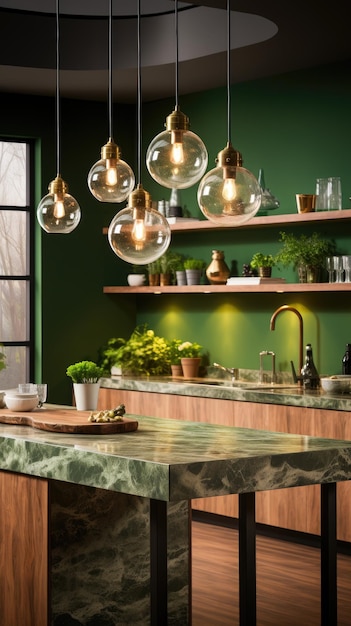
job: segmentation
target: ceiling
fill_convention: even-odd
[[[267,0],[231,0],[231,83],[247,81],[331,62],[343,61],[351,58],[351,42],[346,2],[335,0],[332,5],[326,0],[315,3],[299,0],[289,3]],[[56,0],[0,0],[0,91],[7,92],[51,96],[55,94],[56,76]],[[102,101],[107,99],[108,79],[108,0],[60,0],[60,94],[65,97]],[[226,84],[226,0],[194,0],[178,2],[179,95],[222,86]],[[141,0],[141,33],[142,97],[146,102],[175,95],[175,66],[176,50],[174,0]],[[113,0],[113,85],[114,99],[123,102],[135,102],[137,85],[137,0]]]

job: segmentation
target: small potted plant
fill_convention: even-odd
[[[276,263],[281,263],[284,267],[291,265],[298,270],[299,276],[299,282],[318,282],[321,270],[325,267],[325,263],[326,257],[333,255],[335,252],[335,246],[333,242],[322,238],[318,233],[314,232],[310,237],[304,234],[297,236],[283,232],[280,232],[280,241],[284,244],[276,256]]]
[[[100,384],[100,377],[102,376],[103,372],[102,368],[92,361],[85,360],[83,361],[77,362],[67,367],[66,373],[72,380],[77,410],[96,410],[98,401],[98,396]]]
[[[253,256],[250,262],[250,267],[255,270],[257,270],[260,277],[271,277],[272,268],[276,265],[276,260],[274,256],[270,254],[266,255],[260,252],[256,252]]]
[[[176,268],[183,257],[179,254],[170,250],[169,250],[161,256],[159,260],[160,264],[160,285],[167,285],[172,284],[172,280],[175,275]]]
[[[182,367],[184,377],[189,378],[193,378],[198,376],[201,359],[200,353],[202,349],[201,345],[195,342],[185,341],[179,345],[178,349],[180,353],[180,360]]]
[[[205,268],[206,264],[203,260],[194,258],[186,258],[184,261],[184,268],[186,273],[187,283],[189,285],[200,284],[203,271]]]
[[[149,263],[148,263],[146,267],[148,272],[148,281],[150,286],[156,286],[160,285],[160,278],[161,268],[160,259],[156,259],[156,260]]]
[[[169,355],[171,368],[172,376],[182,376],[183,372],[181,364],[181,353],[179,347],[183,342],[179,339],[173,339],[169,341]]]

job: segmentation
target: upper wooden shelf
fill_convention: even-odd
[[[107,294],[176,294],[197,294],[201,293],[205,294],[220,293],[297,293],[306,292],[310,293],[317,292],[351,292],[351,283],[268,283],[270,284],[248,285],[204,285],[182,286],[173,285],[171,286],[144,286],[140,287],[118,286],[107,286],[103,287],[103,292]]]
[[[218,225],[213,223],[208,220],[190,220],[178,222],[170,225],[171,232],[175,233],[179,232],[208,231],[235,229],[244,229],[262,227],[268,227],[305,224],[312,223],[319,223],[327,221],[342,221],[351,219],[351,209],[344,209],[340,210],[314,212],[302,214],[296,213],[256,217],[243,224],[238,226]],[[107,234],[109,228],[105,227],[102,233]]]

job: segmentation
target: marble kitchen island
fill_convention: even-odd
[[[1,570],[0,601],[1,621],[4,625],[39,626],[66,624],[103,626],[131,624],[135,626],[185,626],[191,623],[190,501],[197,498],[238,493],[240,501],[240,616],[242,626],[255,625],[254,506],[256,492],[316,484],[322,487],[322,623],[330,625],[336,612],[335,483],[351,480],[351,442],[242,428],[133,415],[139,422],[138,431],[112,435],[76,435],[47,432],[24,426],[0,424],[0,496]]]

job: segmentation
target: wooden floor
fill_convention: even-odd
[[[278,539],[273,539],[257,535],[257,626],[320,626],[320,556],[319,549]],[[193,562],[193,626],[234,626],[238,625],[238,581],[237,558],[238,551],[237,530],[200,522],[194,520],[192,524]],[[338,554],[338,626],[351,626],[351,556]]]

